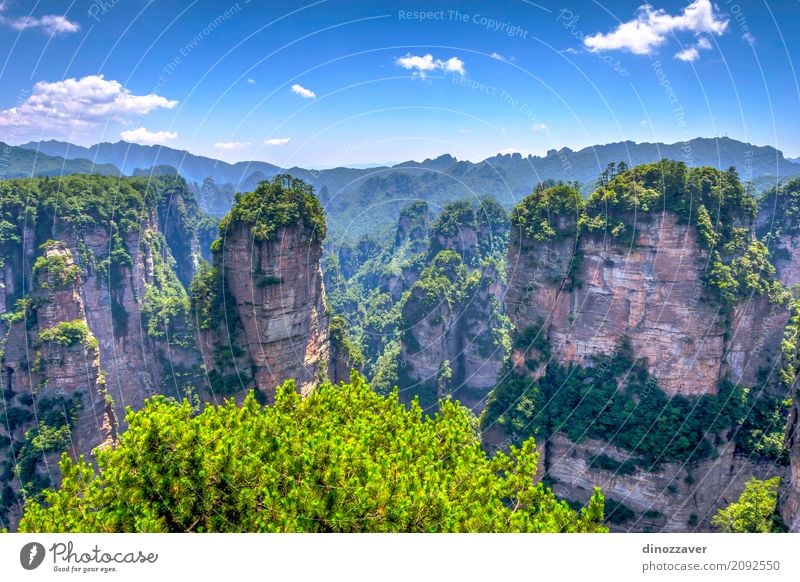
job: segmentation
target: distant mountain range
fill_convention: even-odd
[[[325,207],[333,234],[357,235],[389,227],[396,221],[400,208],[411,200],[424,199],[435,207],[453,199],[492,196],[509,207],[529,193],[536,184],[547,179],[579,181],[587,193],[593,189],[598,174],[611,162],[624,161],[631,166],[667,158],[685,161],[688,165],[721,168],[737,167],[744,181],[752,181],[758,191],[780,179],[800,174],[800,159],[790,160],[772,146],[757,146],[726,138],[698,138],[674,144],[621,142],[589,147],[576,151],[566,148],[548,151],[545,156],[498,155],[479,162],[460,161],[448,154],[419,162],[411,161],[389,166],[312,170],[296,167],[284,169],[270,163],[258,161],[231,163],[163,146],[146,146],[125,142],[97,144],[88,148],[54,140],[3,147],[0,162],[0,178],[85,172],[116,174],[146,173],[155,166],[173,166],[193,187],[202,208],[215,215],[225,214],[235,192],[252,190],[259,181],[285,171],[312,184]]]

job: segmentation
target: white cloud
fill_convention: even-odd
[[[675,57],[679,60],[686,62],[693,62],[699,58],[699,51],[694,47],[690,47],[676,53]]]
[[[754,46],[756,43],[756,39],[753,34],[748,31],[749,32],[746,32],[742,35],[742,39],[746,41],[749,45]]]
[[[249,84],[256,84],[256,80],[252,78],[249,78],[245,81]]]
[[[5,2],[0,2],[0,23],[15,30],[21,31],[38,28],[51,35],[69,34],[80,31],[80,25],[76,22],[71,21],[64,16],[60,15],[46,15],[39,17],[30,16],[12,17],[3,16],[1,13],[5,11]]]
[[[103,75],[91,75],[79,79],[71,78],[55,82],[41,81],[35,84],[31,95],[19,106],[0,111],[0,126],[8,126],[46,128],[84,128],[108,121],[124,122],[130,115],[144,115],[160,108],[172,109],[179,103],[153,93],[145,95],[135,95],[115,80],[106,80]]]
[[[397,58],[395,64],[407,70],[412,70],[414,75],[424,79],[426,77],[426,73],[437,70],[457,73],[463,76],[466,72],[464,62],[457,57],[451,57],[445,61],[435,58],[430,54],[422,56],[407,54],[406,56]]]
[[[215,149],[216,148],[228,151],[236,150],[241,149],[250,145],[250,142],[218,142],[214,144]]]
[[[315,98],[316,94],[312,91],[298,84],[294,84],[291,88],[292,92],[304,98],[309,99]]]
[[[452,57],[446,61],[445,60],[444,66],[445,70],[449,72],[454,72],[459,74],[463,76],[466,72],[464,66],[464,62],[460,59],[456,57]]]
[[[690,32],[696,35],[705,34],[722,35],[728,27],[728,20],[718,13],[710,0],[693,0],[679,15],[671,15],[662,9],[656,9],[646,4],[638,9],[634,18],[617,26],[612,32],[606,34],[600,33],[588,36],[584,40],[584,45],[593,52],[605,50],[626,50],[636,54],[646,55],[652,54],[655,48],[665,43],[669,35],[679,32]]]
[[[712,46],[710,41],[706,38],[704,37],[700,37],[702,38],[699,38],[696,45],[698,49],[702,49],[706,50],[711,49]]]
[[[709,50],[712,46],[711,42],[706,37],[700,37],[694,46],[688,47],[676,53],[675,57],[680,60],[686,62],[695,62],[700,56],[700,50]]]
[[[531,127],[531,131],[537,132],[539,131],[543,131],[547,129],[547,127],[544,123],[538,122],[540,123],[536,123]]]
[[[153,132],[143,127],[138,128],[133,130],[129,130],[121,132],[120,137],[125,141],[148,145],[157,144],[176,139],[179,135],[175,132],[161,131]]]
[[[424,56],[417,56],[408,54],[404,57],[396,58],[396,64],[407,70],[431,71],[436,69],[442,61],[434,61],[433,57],[430,53]]]
[[[263,142],[265,145],[274,146],[279,146],[288,144],[291,140],[291,138],[274,138],[268,139]]]
[[[492,52],[490,56],[492,59],[500,61],[507,61],[506,57],[496,52]]]

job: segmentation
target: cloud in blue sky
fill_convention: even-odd
[[[138,129],[123,131],[120,135],[121,139],[130,142],[146,145],[160,144],[177,139],[179,133],[166,131],[151,131],[143,127],[136,128]]]
[[[620,24],[610,33],[597,33],[584,38],[584,45],[591,51],[621,50],[641,55],[650,55],[660,46],[666,43],[669,37],[679,32],[690,32],[699,38],[697,45],[689,47],[677,53],[676,58],[686,61],[695,61],[699,56],[699,51],[712,46],[702,35],[721,35],[727,30],[728,21],[712,4],[710,0],[694,0],[677,15],[671,15],[662,9],[657,9],[647,4],[640,7],[632,20]]]
[[[218,142],[214,144],[215,148],[226,151],[230,151],[239,150],[251,145],[251,142],[239,142],[232,141],[228,142]]]
[[[79,32],[80,26],[77,22],[71,21],[62,15],[45,15],[38,17],[30,15],[11,17],[4,14],[7,8],[7,2],[0,2],[0,24],[18,31],[22,31],[30,29],[39,29],[50,35],[58,35]]]
[[[132,115],[144,115],[161,108],[172,109],[179,103],[154,93],[143,95],[135,95],[116,80],[106,80],[103,75],[91,75],[81,78],[71,78],[54,82],[41,81],[35,84],[29,97],[18,106],[0,111],[0,126],[27,127],[48,129],[57,128],[85,128],[109,121],[125,122]]]
[[[316,94],[312,91],[306,88],[299,84],[293,84],[291,88],[292,92],[304,98],[308,99],[312,99],[316,97]]]
[[[397,58],[395,64],[407,70],[413,71],[413,75],[425,78],[426,74],[438,70],[448,72],[458,73],[463,76],[466,72],[465,66],[463,61],[457,57],[452,57],[446,60],[434,59],[431,53],[423,56],[408,54],[406,56]]]

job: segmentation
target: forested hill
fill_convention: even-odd
[[[0,179],[25,178],[35,176],[54,176],[81,173],[95,173],[105,175],[121,175],[120,170],[112,164],[104,163],[96,163],[83,157],[78,157],[67,159],[42,152],[8,145],[0,141]]]
[[[389,167],[359,168],[307,169],[295,167],[284,170],[273,164],[257,161],[230,163],[163,146],[145,146],[123,142],[99,144],[86,148],[58,141],[31,142],[12,149],[18,157],[24,151],[34,150],[49,156],[60,156],[70,161],[60,163],[65,174],[88,169],[73,169],[71,163],[79,158],[98,164],[111,164],[127,175],[156,166],[173,166],[187,180],[204,211],[221,217],[229,210],[235,193],[253,190],[259,181],[270,178],[281,172],[289,173],[313,186],[325,209],[331,234],[354,236],[392,228],[399,217],[401,209],[411,200],[421,199],[430,202],[434,211],[451,200],[492,196],[509,209],[530,193],[532,186],[547,180],[578,181],[585,196],[594,189],[598,174],[611,162],[624,161],[629,167],[666,158],[682,161],[691,167],[708,166],[720,169],[736,167],[744,182],[752,182],[757,193],[776,184],[776,180],[800,174],[800,164],[787,160],[782,152],[770,146],[758,146],[724,137],[720,138],[699,138],[671,144],[622,142],[591,146],[575,151],[568,148],[552,149],[545,156],[498,155],[476,163],[445,155],[419,162],[409,161]],[[52,171],[52,161],[45,156],[33,169],[30,164],[17,168],[13,159],[6,169],[15,176],[46,175]],[[108,166],[95,166],[94,172],[111,173]],[[47,161],[47,169],[40,168]]]

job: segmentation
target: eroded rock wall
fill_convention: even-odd
[[[224,278],[226,309],[230,309],[237,320],[232,335],[221,325],[200,335],[207,369],[220,368],[212,352],[228,346],[236,352],[236,367],[242,379],[242,388],[247,389],[255,386],[271,403],[274,398],[275,388],[286,380],[293,378],[299,391],[305,395],[326,375],[330,358],[330,345],[328,335],[328,318],[320,262],[322,248],[320,243],[308,237],[301,226],[279,228],[273,240],[256,241],[247,225],[239,224],[229,231],[223,242],[223,247],[215,256],[215,264]]]

